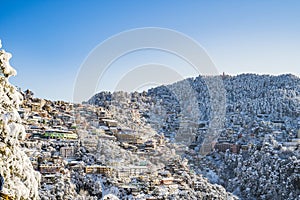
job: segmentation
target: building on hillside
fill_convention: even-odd
[[[119,167],[115,168],[116,172],[118,178],[127,178],[136,177],[149,171],[148,167],[144,166],[121,166],[123,167]]]
[[[233,153],[239,153],[240,147],[240,145],[229,143],[225,142],[223,143],[217,143],[214,147],[215,149],[219,151],[226,152],[227,149],[231,151]]]
[[[111,176],[111,175],[113,171],[114,170],[110,167],[106,166],[94,165],[90,165],[92,166],[86,166],[85,169],[85,173],[90,174],[102,174],[107,176]]]
[[[115,135],[118,141],[120,142],[124,142],[130,144],[135,144],[133,145],[139,144],[143,144],[143,139],[138,136],[138,135],[126,133],[116,133]]]
[[[61,147],[60,150],[60,155],[64,158],[73,158],[75,155],[75,150],[73,146],[68,146],[70,147]]]
[[[57,164],[42,164],[39,166],[39,170],[41,174],[54,174],[59,172],[61,167],[61,165]]]
[[[108,119],[100,119],[99,125],[101,126],[102,125],[109,127],[117,127],[117,121],[116,120]]]
[[[55,129],[49,129],[48,131],[47,129],[43,135],[43,137],[50,139],[74,139],[74,140],[78,139],[78,135],[77,134],[70,131]]]

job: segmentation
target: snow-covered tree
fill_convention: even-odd
[[[38,172],[35,172],[29,159],[25,153],[21,150],[19,142],[20,139],[24,139],[25,135],[25,131],[18,113],[18,107],[22,100],[21,95],[14,86],[11,85],[8,80],[10,76],[16,75],[16,71],[10,66],[9,61],[11,57],[11,54],[2,49],[1,42],[0,40],[0,106],[0,172],[4,178],[5,182],[3,192],[8,194],[18,200],[21,199],[38,199],[38,191],[40,176]]]

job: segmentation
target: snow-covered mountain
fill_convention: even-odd
[[[141,93],[137,92],[130,93],[122,92],[101,92],[93,96],[87,103],[105,107],[113,111],[115,117],[125,126],[137,129],[141,126],[150,125],[152,129],[163,135],[171,141],[178,144],[185,140],[189,149],[180,155],[186,158],[194,170],[210,179],[210,181],[223,185],[226,189],[243,199],[294,199],[300,198],[299,174],[300,164],[300,78],[290,74],[276,76],[251,74],[242,74],[235,76],[223,75],[218,77],[202,76],[186,79],[167,86],[160,86]],[[203,149],[207,150],[205,157],[199,156]],[[131,126],[132,121],[138,122],[136,126]],[[208,144],[206,139],[214,135]],[[218,126],[211,126],[215,120]]]

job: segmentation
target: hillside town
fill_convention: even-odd
[[[219,185],[211,185],[208,180],[192,171],[188,166],[188,161],[175,154],[176,144],[172,144],[165,140],[164,136],[158,134],[148,126],[142,127],[138,130],[130,128],[114,119],[112,112],[104,108],[86,104],[74,104],[60,101],[52,102],[44,99],[34,98],[31,90],[22,91],[24,99],[19,112],[25,126],[26,138],[20,143],[30,158],[35,170],[41,173],[41,182],[40,195],[42,199],[72,199],[76,196],[84,198],[99,199],[107,195],[114,195],[119,198],[148,199],[160,199],[169,198],[178,199],[185,198],[232,199],[236,198]]]
[[[183,138],[188,139],[187,148],[177,148],[175,153],[188,160],[189,165],[197,174],[201,174],[210,180],[210,182],[219,184],[242,199],[273,199],[275,195],[277,199],[300,199],[300,178],[299,174],[300,164],[299,158],[300,132],[300,78],[290,74],[276,76],[248,74],[243,74],[236,76],[231,76],[224,74],[219,77],[200,77],[187,79],[170,85],[157,87],[141,93],[132,93],[118,92],[112,93],[106,92],[98,93],[87,102],[91,104],[103,106],[109,108],[114,112],[116,119],[129,123],[136,120],[135,116],[130,113],[139,113],[140,119],[139,124],[148,124],[169,142],[179,144]],[[219,101],[224,103],[225,112],[224,121],[217,127],[211,127],[212,107],[211,93],[221,91],[219,83],[216,79],[221,79],[225,93],[224,99]],[[215,133],[216,131],[218,136],[209,142],[204,139]],[[127,118],[117,113],[126,113]],[[183,133],[184,137],[176,138]],[[222,97],[222,93],[217,96]],[[208,87],[209,82],[212,86]]]
[[[36,98],[32,91],[17,89],[8,82],[9,77],[17,74],[9,64],[10,54],[1,49],[0,54],[1,63],[0,92],[1,101],[0,146],[1,165],[0,172],[3,182],[1,189],[1,198],[6,199],[78,200],[95,199],[241,199],[300,199],[300,105],[300,78],[289,74],[277,76],[246,74],[235,76],[222,75],[213,77],[207,76],[186,79],[171,85],[156,87],[140,93],[111,92],[101,92],[82,104]]]
[[[107,107],[102,107],[86,104],[75,104],[67,102],[47,100],[33,97],[33,91],[27,90],[23,91],[17,89],[9,83],[9,77],[16,75],[16,71],[9,65],[10,54],[1,49],[0,53],[1,77],[0,93],[1,101],[0,146],[1,166],[0,170],[1,178],[1,199],[83,199],[170,199],[238,199],[232,194],[227,192],[222,186],[209,183],[208,179],[190,169],[188,161],[176,154],[177,145],[172,143],[145,123],[135,123],[144,120],[135,112],[131,113],[137,121],[120,121],[114,116],[114,112]]]
[[[40,195],[42,199],[65,199],[82,198],[98,199],[108,195],[113,195],[117,198],[150,199],[212,198],[271,199],[275,194],[279,198],[294,199],[299,197],[299,175],[300,165],[299,156],[300,134],[299,101],[299,78],[289,75],[277,77],[250,75],[241,75],[237,77],[222,76],[226,90],[226,112],[225,125],[218,130],[220,134],[216,141],[210,144],[201,143],[209,129],[209,106],[202,106],[206,101],[209,105],[209,99],[200,92],[197,97],[201,119],[193,122],[191,115],[187,117],[182,114],[183,103],[188,104],[187,100],[179,102],[179,95],[185,96],[187,93],[174,95],[174,85],[158,87],[142,93],[100,93],[84,104],[76,104],[60,101],[52,101],[36,98],[30,90],[20,91],[24,99],[18,112],[22,118],[27,137],[21,143],[35,170],[41,173]],[[256,84],[264,84],[266,92],[261,94],[242,93],[243,89],[234,96],[230,94],[237,91],[235,83],[239,85],[239,79],[255,79]],[[181,132],[188,133],[189,141],[188,145],[182,145],[174,138]],[[192,83],[198,87],[205,82],[199,78]],[[187,84],[174,83],[183,92]],[[268,81],[272,83],[273,90],[266,88]],[[205,154],[201,154],[200,149],[205,146]],[[202,93],[209,93],[201,88]],[[250,87],[249,91],[257,91]],[[266,79],[261,83],[260,79]],[[284,107],[287,103],[290,107]],[[227,193],[225,189],[233,194]],[[204,195],[203,190],[207,191]]]

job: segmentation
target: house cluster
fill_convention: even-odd
[[[198,154],[207,155],[214,153],[211,159],[218,163],[220,158],[229,152],[237,156],[246,154],[255,150],[261,151],[265,149],[266,144],[276,147],[275,154],[280,153],[292,152],[299,160],[300,140],[300,106],[299,98],[300,92],[299,87],[300,81],[298,77],[289,74],[277,76],[249,74],[243,74],[236,76],[223,75],[219,77],[200,76],[196,78],[190,78],[170,85],[157,87],[150,89],[146,92],[136,93],[117,92],[113,93],[106,92],[98,93],[87,102],[94,105],[106,105],[109,110],[116,111],[114,116],[124,123],[130,125],[128,121],[136,121],[144,125],[148,125],[158,133],[165,136],[166,141],[185,144],[190,147],[180,150],[181,155],[189,159],[190,165],[195,165],[194,169],[208,169],[207,175],[217,182],[219,175],[212,172],[209,168],[208,162],[204,162],[205,167],[198,164],[204,158]],[[135,117],[132,113],[139,113],[139,120]],[[225,117],[219,110],[225,109]],[[272,141],[266,142],[270,136]]]
[[[250,74],[231,77],[226,75],[221,76],[225,93],[225,97],[224,106],[226,110],[224,118],[219,120],[216,127],[212,127],[210,120],[212,112],[211,108],[212,102],[210,98],[212,91],[209,91],[206,84],[209,82],[212,88],[217,88],[216,91],[222,91],[216,83],[220,83],[212,77],[198,77],[194,79],[189,79],[167,86],[160,86],[141,93],[130,93],[122,92],[110,93],[104,92],[97,94],[88,101],[88,103],[98,105],[106,105],[111,111],[116,110],[115,115],[119,120],[125,123],[128,119],[149,125],[160,134],[173,141],[187,144],[198,153],[201,149],[205,155],[215,150],[224,152],[228,149],[233,153],[238,153],[242,150],[247,150],[253,146],[261,146],[266,134],[272,134],[275,138],[284,148],[295,149],[299,148],[299,140],[298,131],[300,130],[299,105],[299,101],[297,97],[297,83],[292,75],[284,75],[276,77],[270,76],[261,76]],[[204,138],[208,138],[213,136],[209,143],[204,143]],[[140,117],[134,117],[132,113],[138,113]]]
[[[205,161],[205,166],[199,166],[200,160],[206,155],[213,153],[215,159],[221,157],[229,152],[236,155],[256,149],[265,148],[266,140],[270,136],[280,152],[298,150],[300,143],[299,92],[293,77],[289,75],[275,77],[269,76],[248,75],[230,76],[224,75],[220,77],[225,91],[224,97],[216,92],[220,91],[220,82],[213,77],[200,77],[188,79],[169,86],[160,86],[141,93],[114,92],[116,93],[102,92],[97,94],[84,104],[73,104],[60,101],[54,102],[33,98],[31,92],[26,90],[23,94],[25,100],[20,112],[26,126],[27,139],[23,142],[26,146],[36,150],[31,152],[32,162],[47,180],[53,180],[54,173],[83,173],[87,176],[96,176],[107,177],[109,183],[137,195],[137,189],[146,188],[144,194],[154,194],[158,191],[174,194],[179,191],[184,192],[181,183],[184,172],[177,173],[179,168],[174,169],[162,159],[169,160],[173,153],[168,154],[166,149],[170,149],[188,159],[193,169],[207,169],[207,174],[212,177],[219,177],[210,170],[210,164]],[[222,109],[209,95],[219,98],[224,104],[225,114],[224,118],[210,106]],[[202,184],[193,179],[189,187],[196,191]],[[163,169],[172,174],[165,176]],[[209,119],[214,116],[214,125]],[[156,171],[151,169],[156,162]],[[205,84],[210,82],[210,88]]]
[[[102,107],[97,107],[86,104],[73,104],[61,101],[53,102],[32,97],[32,93],[28,90],[23,93],[24,97],[24,102],[19,111],[21,117],[26,128],[26,138],[21,143],[30,159],[34,169],[41,173],[41,183],[45,189],[45,185],[55,185],[61,176],[71,176],[73,172],[79,171],[87,176],[101,175],[109,180],[116,186],[129,192],[134,195],[138,195],[143,188],[145,195],[150,196],[159,192],[167,188],[169,194],[180,191],[187,191],[194,188],[194,185],[187,186],[190,182],[182,180],[176,173],[182,174],[184,170],[179,170],[174,163],[155,170],[150,170],[149,160],[147,160],[147,155],[159,155],[163,154],[163,148],[166,148],[166,141],[163,135],[155,134],[150,137],[144,137],[147,127],[144,129],[134,130],[122,124],[115,120],[111,112]],[[115,161],[106,162],[103,158],[92,160],[100,149],[99,142],[104,143],[108,142],[116,146],[112,147],[122,149],[130,154],[138,156],[139,162],[124,165]]]

